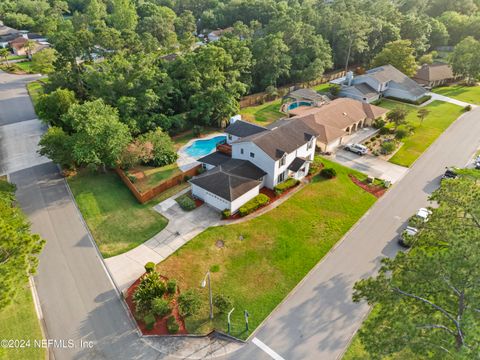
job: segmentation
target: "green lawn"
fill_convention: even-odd
[[[328,93],[331,85],[330,83],[326,83],[318,85],[314,87],[313,86],[313,90],[317,91],[318,92]]]
[[[433,89],[433,92],[446,96],[454,98],[468,103],[475,104],[480,104],[480,86],[473,86],[451,85],[453,86],[440,87]]]
[[[32,360],[45,358],[45,349],[34,347],[33,341],[43,339],[40,327],[35,310],[31,292],[27,282],[19,292],[16,297],[10,305],[0,311],[0,339],[22,339],[31,341],[29,348],[15,349],[0,349],[0,360],[22,360],[27,359]]]
[[[136,170],[143,171],[145,178],[136,182],[135,185],[140,192],[145,192],[154,187],[164,180],[165,180],[174,176],[181,173],[175,161],[175,163],[161,167],[153,167],[139,166],[134,169]]]
[[[44,92],[44,88],[43,87],[46,82],[46,78],[45,80],[39,80],[31,82],[27,84],[27,89],[31,98],[35,108],[37,102],[40,97]]]
[[[273,101],[265,103],[261,105],[249,107],[246,107],[240,110],[240,114],[242,115],[242,119],[262,125],[267,125],[283,117],[286,117],[286,114],[280,112],[281,102],[281,98]]]
[[[463,109],[456,105],[439,101],[435,101],[424,107],[430,111],[430,113],[421,124],[417,116],[418,107],[389,100],[383,99],[378,106],[390,109],[403,106],[408,110],[407,121],[415,127],[414,133],[401,141],[405,144],[400,149],[389,161],[402,166],[411,166],[416,159],[432,144],[445,129],[463,113]]]
[[[67,179],[79,207],[91,231],[100,250],[104,257],[114,256],[127,251],[139,245],[149,239],[163,229],[167,224],[167,220],[151,208],[159,200],[157,198],[143,205],[138,202],[116,174],[112,172],[105,174],[101,173],[95,174],[84,170],[75,176]]]
[[[178,280],[180,289],[197,288],[200,292],[203,305],[199,314],[195,317],[186,319],[187,328],[192,333],[204,333],[214,328],[226,331],[227,327],[226,316],[217,314],[212,324],[208,319],[208,302],[207,291],[199,287],[205,272],[212,268],[212,286],[214,294],[221,292],[234,298],[235,311],[232,315],[232,334],[245,339],[249,335],[244,332],[243,309],[249,310],[250,316],[250,330],[255,329],[301,280],[328,252],[371,206],[375,202],[376,198],[355,185],[347,175],[357,172],[322,159],[326,166],[336,168],[338,176],[333,180],[325,180],[316,176],[311,183],[278,207],[263,215],[241,224],[209,228],[158,265],[159,272],[163,275]],[[218,240],[224,241],[224,247],[220,248],[215,245]]]
[[[10,62],[10,60],[14,60],[27,59],[27,56],[25,55],[11,55],[7,58]]]

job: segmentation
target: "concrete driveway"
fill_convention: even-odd
[[[360,156],[351,152],[339,149],[333,155],[328,158],[343,165],[362,172],[368,175],[390,181],[394,183],[398,182],[405,174],[408,170],[408,168],[393,164],[372,155],[366,155]]]
[[[183,193],[187,192],[190,189],[187,189],[159,204],[153,208],[169,220],[168,225],[160,232],[148,241],[125,253],[112,257],[106,259],[105,262],[116,284],[120,291],[124,291],[145,272],[144,265],[148,262],[158,263],[162,261],[190,240],[207,228],[215,225],[220,222],[219,212],[206,205],[203,205],[196,209],[188,212],[181,209],[174,199]]]

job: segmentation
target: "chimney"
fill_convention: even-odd
[[[236,122],[238,120],[242,120],[241,115],[239,114],[236,115],[230,118],[229,123],[232,124]]]
[[[348,71],[346,75],[346,80],[347,86],[351,86],[353,81],[353,78],[354,76],[352,71]]]

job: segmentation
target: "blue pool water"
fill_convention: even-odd
[[[288,106],[288,110],[292,110],[300,106],[312,106],[312,104],[311,102],[299,101],[301,102],[296,102],[292,103]]]
[[[197,158],[207,155],[216,149],[216,145],[226,140],[226,135],[221,135],[208,139],[199,139],[194,141],[190,146],[185,149],[185,151],[188,155],[192,157]]]

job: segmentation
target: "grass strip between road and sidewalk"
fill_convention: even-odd
[[[375,202],[375,197],[363,190],[352,182],[348,174],[361,175],[355,171],[324,159],[319,159],[328,167],[333,167],[337,172],[337,177],[328,181],[316,175],[309,184],[276,208],[258,217],[239,224],[209,228],[189,242],[156,267],[160,274],[177,280],[182,291],[191,288],[199,289],[202,303],[201,309],[196,316],[186,318],[186,325],[189,333],[206,333],[213,329],[227,331],[226,315],[217,313],[211,323],[208,318],[208,291],[200,288],[200,284],[207,270],[211,270],[213,294],[223,293],[233,299],[235,310],[232,315],[232,335],[244,339],[249,335],[245,330],[243,310],[247,310],[249,314],[250,331],[254,330],[363,215]]]

